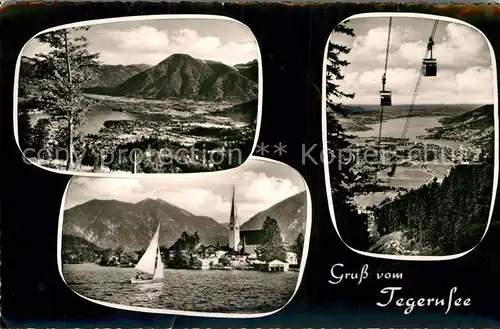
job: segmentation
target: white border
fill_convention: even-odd
[[[194,14],[164,14],[161,15],[128,16],[124,17],[83,21],[76,23],[61,25],[41,31],[28,40],[20,51],[16,64],[14,82],[14,89],[13,93],[14,101],[14,108],[13,127],[17,146],[23,157],[32,165],[44,170],[60,174],[85,176],[90,177],[130,177],[141,178],[145,176],[153,176],[157,177],[177,175],[191,175],[221,173],[235,168],[211,172],[183,173],[182,174],[168,173],[156,173],[152,174],[146,173],[132,173],[128,174],[122,173],[97,173],[73,171],[59,170],[51,168],[47,168],[34,163],[27,158],[23,153],[19,143],[18,128],[18,89],[21,58],[25,48],[33,39],[42,34],[66,28],[80,27],[101,24],[136,21],[180,19],[219,20],[236,23],[245,27],[254,38],[258,54],[257,60],[258,62],[258,96],[257,121],[253,146],[249,155],[245,161],[240,166],[246,163],[253,153],[257,145],[261,125],[262,113],[263,85],[262,60],[261,51],[257,39],[249,27],[241,22],[226,16]]]
[[[494,109],[493,113],[494,117],[494,137],[495,141],[494,152],[494,173],[492,197],[488,222],[480,241],[472,249],[458,254],[446,256],[413,256],[377,254],[358,250],[351,247],[343,240],[339,232],[335,218],[331,189],[328,162],[324,160],[324,170],[326,182],[328,206],[331,218],[336,231],[342,242],[351,250],[361,255],[376,258],[396,260],[423,261],[440,261],[456,259],[465,255],[475,249],[484,238],[488,231],[493,214],[498,182],[498,143],[499,137],[498,120],[498,99],[497,70],[496,61],[492,45],[482,31],[470,24],[461,20],[437,15],[406,13],[368,13],[352,15],[338,24],[357,19],[389,17],[400,18],[423,18],[461,24],[473,29],[477,32],[485,39],[490,51],[490,56],[492,60],[492,71],[493,95]],[[324,55],[322,94],[322,127],[323,157],[328,159],[327,138],[326,87],[326,63],[327,59],[328,43],[326,44]],[[327,41],[330,42],[331,33]]]
[[[302,256],[299,272],[295,289],[288,302],[277,310],[265,313],[246,314],[234,313],[218,313],[170,310],[153,308],[129,306],[125,305],[104,302],[86,297],[76,292],[70,288],[75,294],[91,302],[108,307],[125,310],[150,313],[170,315],[195,316],[201,317],[224,318],[256,318],[268,316],[278,312],[284,308],[292,301],[300,286],[307,262],[312,222],[312,208],[311,195],[307,183],[300,173],[289,165],[282,163],[278,161],[256,156],[249,156],[250,161],[260,161],[275,165],[283,166],[293,171],[300,176],[304,185],[307,197],[306,212],[306,223]],[[62,199],[59,220],[57,242],[57,261],[59,273],[64,282],[68,287],[62,271],[62,233],[64,217],[64,211],[67,193],[73,179],[71,177],[67,185]],[[161,178],[167,183],[170,179],[196,179],[197,177],[189,176],[173,176]],[[142,179],[159,179],[154,175],[150,175],[145,177],[139,177]],[[129,178],[103,177],[95,179],[131,179]]]

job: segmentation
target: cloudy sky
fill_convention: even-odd
[[[91,26],[90,30],[82,33],[88,38],[90,51],[100,53],[100,60],[106,64],[146,64],[155,65],[174,53],[184,53],[200,59],[219,61],[231,65],[248,62],[258,58],[258,47],[255,38],[249,29],[239,23],[225,20],[203,19],[162,19],[100,24]],[[50,51],[50,47],[33,39],[25,47],[22,55],[32,57],[37,53]]]
[[[493,91],[492,60],[485,38],[474,29],[463,25],[440,21],[434,39],[433,57],[438,59],[438,77],[422,77],[416,104],[472,103],[477,104],[493,104]],[[363,18],[350,20],[346,25],[354,30],[355,38],[333,32],[329,41],[350,47],[352,52],[340,58],[348,60],[351,64],[343,69],[344,81],[338,82],[344,91],[357,93],[353,100],[344,99],[340,101],[345,104],[378,104],[387,43],[389,18]],[[393,104],[410,104],[415,87],[428,40],[432,31],[434,20],[417,18],[393,17],[392,24],[388,64],[386,90],[391,90],[393,94]]]
[[[191,178],[187,176],[172,178],[145,178],[141,179],[76,177],[72,179],[66,197],[65,210],[93,199],[109,200],[114,199],[126,202],[137,202],[149,197],[155,199],[159,198],[184,209],[194,214],[209,216],[222,223],[229,222],[232,188],[234,184],[236,193],[237,212],[240,225],[252,216],[293,195],[305,190],[305,186],[299,173],[292,169],[283,165],[260,160],[249,160],[247,163],[229,172],[202,178],[198,176]]]

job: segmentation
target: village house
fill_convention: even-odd
[[[237,270],[257,270],[271,272],[279,272],[288,271],[291,267],[294,271],[298,266],[298,258],[296,253],[292,251],[291,246],[285,242],[283,235],[281,237],[286,253],[286,258],[282,261],[276,259],[270,262],[263,262],[257,259],[257,250],[262,245],[264,230],[240,230],[237,220],[235,201],[235,192],[233,186],[233,193],[230,213],[229,230],[229,242],[227,246],[212,245],[204,246],[199,243],[190,255],[190,250],[180,240],[170,247],[168,251],[170,258],[174,258],[178,249],[184,258],[191,257],[192,264],[192,268],[202,270],[210,269]]]
[[[267,272],[288,272],[289,270],[289,265],[287,262],[283,262],[279,260],[274,260],[268,263],[260,261],[255,261],[253,265],[256,270]]]
[[[203,258],[196,258],[193,263],[193,267],[194,269],[207,270],[213,265],[218,264],[218,259],[214,258],[215,259]]]

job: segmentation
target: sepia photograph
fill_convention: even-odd
[[[338,233],[346,244],[355,250],[380,255],[396,255],[413,257],[430,256],[452,256],[471,250],[480,242],[489,225],[493,194],[497,192],[494,177],[497,153],[495,137],[498,122],[494,57],[489,42],[481,32],[468,24],[438,16],[397,14],[389,15],[354,17],[339,24],[332,32],[325,51],[324,96],[324,136],[330,161],[325,166],[326,179],[330,187],[330,212]]]
[[[71,27],[58,28],[38,34],[25,45],[18,58],[15,93],[15,127],[18,145],[27,162],[54,171],[70,173],[109,173],[117,175],[143,173],[188,173],[216,171],[234,168],[244,163],[253,150],[260,113],[259,104],[260,54],[257,42],[250,29],[238,21],[217,16],[163,15],[104,20]]]
[[[291,167],[275,161],[253,157],[240,167],[223,173],[196,177],[184,176],[157,179],[149,178],[75,177],[69,182],[62,205],[59,236],[59,260],[60,272],[68,287],[78,294],[95,302],[111,303],[113,307],[167,312],[193,312],[197,314],[236,314],[247,315],[267,313],[279,310],[289,302],[300,284],[301,270],[306,258],[310,226],[310,208],[307,187],[301,175]]]

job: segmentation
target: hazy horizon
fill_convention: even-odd
[[[231,66],[237,64],[246,63],[255,58],[259,58],[259,49],[257,41],[251,30],[239,22],[217,19],[171,18],[167,19],[129,20],[88,25],[89,31],[76,31],[70,30],[70,35],[88,37],[88,50],[93,53],[100,53],[99,59],[105,64],[114,65],[130,65],[136,63],[142,63],[150,65],[156,65],[164,59],[175,53],[184,53],[196,58],[218,61]],[[34,38],[27,42],[20,55],[31,57],[38,53],[48,53],[52,48],[48,45],[40,42]]]
[[[180,177],[150,179],[146,178],[75,177],[70,181],[63,207],[67,210],[94,199],[101,200],[114,200],[131,203],[137,203],[147,198],[160,199],[198,216],[208,216],[221,223],[228,222],[230,213],[233,185],[235,189],[235,198],[238,216],[241,224],[258,213],[284,200],[306,190],[306,186],[302,177],[296,170],[282,164],[261,160],[251,159],[242,165],[219,175]]]
[[[80,206],[92,201],[115,201],[123,203],[136,204],[148,199],[156,201],[162,201],[167,203],[178,208],[191,213],[196,216],[202,216],[209,217],[215,220],[220,224],[229,223],[229,219],[226,221],[220,221],[213,217],[207,216],[203,214],[195,213],[180,206],[174,203],[161,198],[145,197],[145,198],[136,202],[132,202],[115,199],[91,199],[82,203],[77,204],[69,208],[65,208],[64,211],[67,211],[79,206]],[[305,190],[296,193],[281,200],[276,202],[274,205],[297,195],[305,192]],[[257,212],[249,217],[245,220],[238,223],[240,226],[247,221],[252,217],[260,212],[270,208],[268,207]],[[228,208],[228,215],[230,211]],[[238,202],[236,205],[238,206]],[[269,206],[272,207],[273,205]]]
[[[155,64],[139,63],[122,64],[118,63],[114,64],[105,63],[101,63],[101,65],[116,66],[126,66],[124,67],[132,66],[147,65],[145,66],[153,67],[172,56],[177,54],[181,54],[188,55],[196,59],[206,61],[212,61],[217,62],[233,67],[237,65],[243,65],[251,63],[249,62],[257,61],[258,63],[258,58],[255,58],[247,61],[243,63],[237,63],[233,65],[228,64],[220,61],[196,57],[186,53],[182,53],[178,52],[180,53],[174,53],[166,57]],[[25,58],[34,59],[35,55],[31,56],[22,55],[21,58]]]

